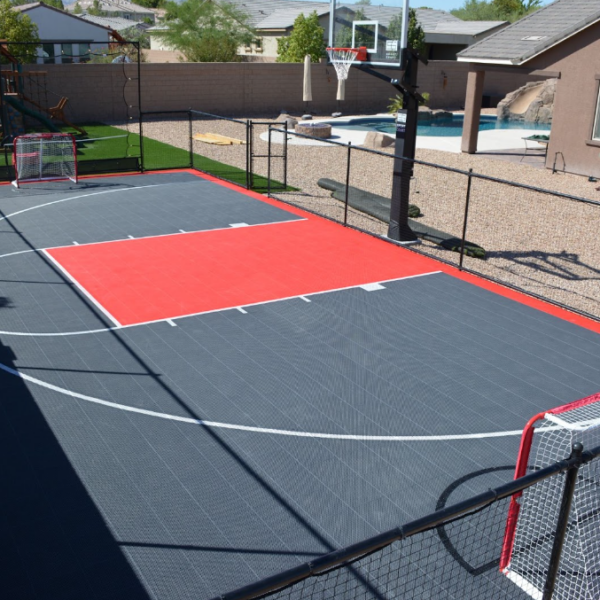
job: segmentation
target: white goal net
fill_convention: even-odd
[[[68,179],[77,183],[77,164],[75,139],[71,134],[53,133],[37,133],[15,137],[13,151],[13,162],[15,170],[15,179],[12,184],[18,187],[20,183],[50,180],[61,180]]]
[[[502,571],[532,598],[542,599],[554,540],[565,480],[565,474],[549,478],[525,490],[520,497],[513,497],[508,519],[501,565]],[[600,598],[600,459],[583,465],[579,470],[553,596],[553,600],[590,600]],[[600,446],[600,393],[590,397],[538,415],[530,421],[523,434],[516,476],[522,476],[528,471],[544,468],[569,456],[574,443],[579,442],[587,450]]]

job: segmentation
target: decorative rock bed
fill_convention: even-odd
[[[331,125],[328,123],[313,122],[311,123],[301,123],[296,126],[295,131],[298,133],[316,138],[323,139],[327,139],[331,137]]]

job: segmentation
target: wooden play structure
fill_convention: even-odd
[[[0,85],[2,117],[2,139],[10,139],[23,132],[23,116],[29,117],[41,123],[51,131],[57,132],[61,131],[52,121],[59,121],[86,136],[86,131],[69,120],[65,114],[65,110],[69,99],[49,90],[47,84],[47,71],[24,71],[20,63],[8,49],[6,41],[0,41],[0,54],[8,63],[7,68],[0,69]],[[49,94],[58,97],[55,106],[50,106]]]

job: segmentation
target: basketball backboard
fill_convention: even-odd
[[[330,14],[332,18],[329,30],[329,47],[341,47],[350,48],[367,47],[367,59],[362,63],[377,66],[400,67],[401,34],[403,23],[402,15],[404,0],[386,0],[386,5],[378,5],[352,4],[336,0],[332,0]]]

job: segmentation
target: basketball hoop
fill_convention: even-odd
[[[344,100],[345,96],[345,81],[347,80],[350,68],[352,64],[355,60],[366,60],[367,56],[367,47],[362,47],[358,48],[326,48],[330,61],[334,66],[338,80],[337,100]]]
[[[334,66],[339,81],[345,81],[348,77],[350,67],[355,60],[366,60],[366,47],[359,48],[327,48],[327,51],[330,61]]]

